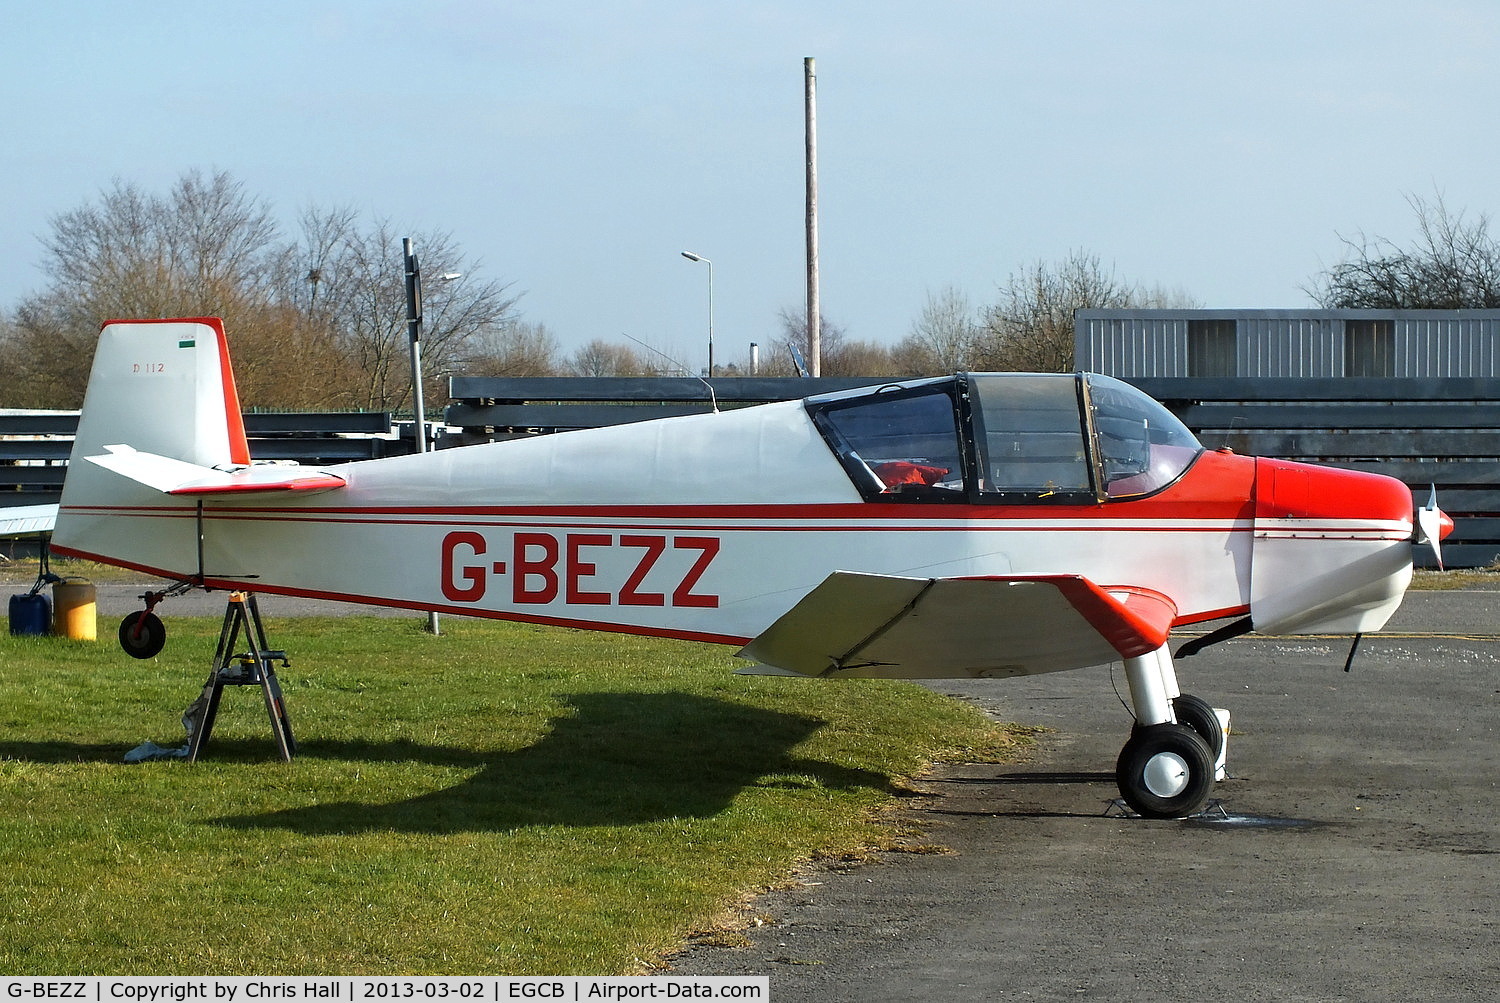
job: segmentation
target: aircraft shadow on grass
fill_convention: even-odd
[[[53,741],[0,741],[0,761],[11,760],[35,763],[70,763],[119,762],[122,749],[118,743],[90,743],[57,740]]]
[[[576,713],[555,718],[550,734],[531,746],[511,752],[489,753],[403,741],[373,743],[310,741],[299,749],[299,757],[368,762],[416,761],[478,770],[460,784],[396,802],[345,801],[214,819],[215,824],[233,828],[284,828],[310,836],[382,830],[441,834],[477,831],[505,831],[528,826],[611,826],[653,822],[678,817],[708,817],[725,809],[739,792],[755,786],[865,787],[893,791],[886,775],[793,756],[792,750],[824,724],[819,719],[755,708],[723,700],[677,694],[593,693],[569,695],[564,700]]]

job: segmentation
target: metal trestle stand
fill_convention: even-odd
[[[183,717],[189,734],[188,759],[195,762],[211,736],[224,686],[257,685],[261,688],[275,741],[282,759],[290,762],[296,746],[273,663],[290,664],[284,650],[269,650],[255,594],[235,591],[230,593],[213,666],[201,695]],[[242,634],[248,650],[236,654],[235,649]]]

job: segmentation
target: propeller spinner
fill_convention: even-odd
[[[1412,542],[1419,544],[1426,543],[1431,545],[1439,570],[1443,569],[1441,550],[1441,543],[1454,529],[1454,520],[1437,506],[1435,485],[1433,485],[1426,505],[1415,510],[1415,530]]]

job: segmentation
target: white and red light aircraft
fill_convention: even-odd
[[[313,469],[251,463],[222,324],[202,319],[107,322],[101,334],[56,525],[52,550],[207,588],[295,595],[733,644],[760,672],[825,677],[1009,677],[1123,661],[1137,723],[1116,764],[1121,795],[1141,816],[1172,817],[1198,812],[1208,800],[1224,738],[1214,710],[1179,690],[1167,636],[1174,627],[1232,620],[1211,636],[1377,631],[1399,604],[1412,574],[1412,541],[1436,543],[1453,525],[1434,503],[1414,513],[1410,489],[1385,476],[1209,451],[1163,406],[1116,379],[1088,374],[969,374],[894,383],[793,401]],[[121,638],[146,636],[144,656],[160,650],[161,625],[149,611],[128,617]]]

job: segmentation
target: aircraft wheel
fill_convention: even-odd
[[[1143,818],[1177,818],[1196,813],[1204,807],[1213,786],[1215,757],[1202,737],[1190,727],[1180,724],[1161,724],[1139,729],[1124,746],[1117,762],[1116,777],[1120,792],[1127,804]]]
[[[1223,753],[1225,742],[1224,731],[1217,714],[1207,702],[1195,696],[1184,694],[1172,700],[1173,707],[1178,723],[1189,726],[1205,740],[1215,761]]]
[[[127,654],[138,659],[152,658],[163,649],[166,638],[166,630],[162,620],[153,613],[144,610],[134,612],[126,616],[121,622],[118,634],[119,643]]]

